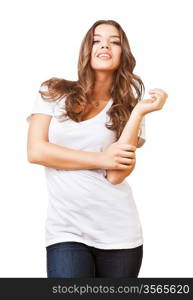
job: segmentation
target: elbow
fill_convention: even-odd
[[[107,176],[108,181],[112,184],[115,185],[119,184],[123,182],[124,178],[121,179],[116,177],[117,178],[108,178]]]
[[[110,183],[114,185],[115,185],[119,184],[123,182],[123,180],[111,180]]]
[[[27,153],[27,159],[29,163],[38,163],[38,161],[39,161],[37,152],[31,150],[30,152],[30,149]]]
[[[123,180],[121,181],[111,181],[110,183],[114,185],[115,185],[119,184],[123,182]]]
[[[114,185],[116,185],[122,183],[126,177],[127,177],[131,174],[134,169],[134,165],[132,169],[130,169],[130,171],[125,174],[119,175],[121,174],[108,174],[107,172],[107,177],[106,177],[109,182]]]
[[[27,158],[28,162],[37,164],[41,164],[41,163],[45,156],[44,148],[43,147],[43,143],[38,143],[37,145],[37,143],[33,145],[28,145],[27,148]]]
[[[112,174],[112,172],[107,172],[106,176],[105,177],[109,183],[113,184],[111,185],[116,185],[122,183],[125,177],[121,176],[119,176],[116,174]]]

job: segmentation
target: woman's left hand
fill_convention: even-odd
[[[150,92],[147,92],[151,95],[151,99],[144,99],[139,101],[136,105],[133,110],[138,112],[139,113],[143,116],[148,113],[162,109],[162,108],[164,105],[168,96],[166,92],[164,90],[157,88],[153,89],[148,91]]]

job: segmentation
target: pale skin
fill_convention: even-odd
[[[161,89],[156,88],[150,91],[151,99],[142,100],[134,108],[128,121],[125,126],[121,135],[118,141],[112,144],[102,152],[92,152],[77,150],[53,144],[48,141],[48,129],[52,117],[49,115],[38,113],[32,115],[28,133],[28,161],[32,163],[43,165],[52,168],[63,170],[99,169],[107,169],[107,179],[110,183],[115,184],[121,183],[133,170],[135,166],[136,160],[135,152],[138,139],[139,126],[143,116],[151,112],[162,109],[168,95]],[[92,99],[93,103],[96,101],[101,102],[98,108],[90,106],[85,119],[93,118],[107,103],[110,98],[110,89],[112,82],[112,77],[113,71],[120,65],[121,48],[119,44],[119,34],[117,29],[111,25],[101,24],[95,28],[94,37],[94,41],[91,56],[91,65],[95,74],[96,79]],[[112,56],[110,60],[100,60],[96,55],[102,50],[106,50],[110,52]]]
[[[166,101],[167,95],[162,89],[154,89],[148,92],[151,96],[153,98],[141,101],[136,105],[120,137],[117,142],[110,145],[103,153],[104,159],[108,160],[110,156],[116,157],[116,163],[126,165],[121,170],[109,169],[107,171],[107,178],[111,183],[116,184],[121,183],[134,169],[136,162],[136,158],[135,153],[138,140],[138,135],[140,124],[144,115],[151,112],[161,109]],[[122,48],[121,50],[119,33],[116,27],[108,24],[101,24],[95,28],[93,49],[91,55],[91,65],[95,73],[96,82],[95,83],[95,88],[93,94],[93,99],[108,98],[108,92],[112,82],[112,77],[113,71],[119,67],[121,54]],[[98,59],[97,55],[102,49],[106,49],[111,55],[112,59],[103,61]]]
[[[128,144],[129,148],[127,158],[125,159],[125,163],[122,159],[122,163],[124,163],[128,165],[125,170],[107,170],[107,179],[111,182],[115,184],[121,183],[124,179],[126,177],[134,170],[136,162],[136,157],[135,152],[137,148],[139,127],[143,117],[148,113],[162,109],[162,108],[165,103],[168,96],[162,89],[155,88],[157,89],[150,90],[149,93],[152,98],[150,99],[146,99],[142,100],[137,104],[133,110],[129,119],[125,126],[121,135],[117,142],[109,146],[108,151],[109,151],[108,155],[110,155],[110,151],[119,153],[119,150],[123,144]],[[118,157],[117,161],[119,162],[120,160]]]

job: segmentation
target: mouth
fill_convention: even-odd
[[[98,59],[103,60],[110,60],[111,58],[112,57],[108,54],[99,54],[97,57]]]

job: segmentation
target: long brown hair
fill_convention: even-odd
[[[106,124],[106,127],[111,130],[115,131],[116,136],[116,140],[119,138],[124,127],[129,118],[134,107],[142,98],[145,88],[143,83],[139,76],[132,73],[136,64],[136,60],[131,52],[130,46],[126,35],[120,25],[115,20],[99,20],[93,24],[86,34],[82,41],[80,48],[78,64],[78,81],[72,81],[60,78],[54,77],[42,83],[39,92],[44,100],[53,101],[66,97],[65,102],[65,106],[63,114],[60,117],[60,121],[64,121],[65,117],[67,117],[77,122],[80,122],[86,111],[87,104],[89,104],[89,99],[92,95],[92,91],[94,86],[95,78],[93,69],[91,67],[90,62],[93,40],[94,31],[95,27],[101,24],[109,24],[114,26],[118,29],[121,39],[121,45],[122,49],[120,66],[114,71],[112,85],[110,92],[113,103],[108,112],[111,122],[111,124]],[[47,90],[41,91],[42,86],[47,88]]]

